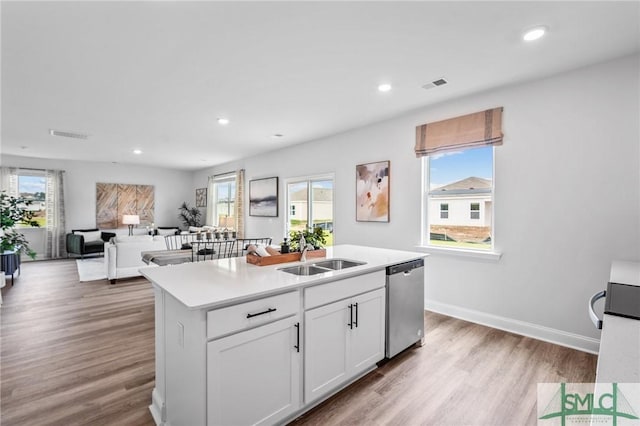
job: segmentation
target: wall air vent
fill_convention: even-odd
[[[436,79],[429,83],[422,86],[422,88],[426,90],[441,86],[446,84],[449,82],[443,77]]]
[[[55,136],[71,138],[82,139],[88,139],[89,135],[85,134],[78,133],[72,132],[62,131],[51,129],[49,131],[50,135]]]

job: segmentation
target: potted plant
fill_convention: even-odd
[[[179,219],[183,222],[184,226],[188,228],[191,226],[195,227],[199,227],[202,214],[201,210],[196,207],[190,207],[187,202],[183,202],[179,209]]]
[[[24,225],[38,227],[40,226],[38,222],[33,220],[34,212],[26,209],[33,202],[22,197],[16,197],[8,195],[5,191],[0,191],[0,227],[1,231],[0,240],[0,250],[3,252],[8,250],[13,251],[17,250],[28,255],[30,258],[35,259],[36,253],[29,246],[29,244],[24,235],[15,228],[16,225]]]
[[[315,229],[307,228],[301,231],[293,231],[293,230],[289,232],[290,240],[290,245],[291,251],[299,251],[300,249],[299,245],[300,237],[303,236],[307,244],[313,245],[316,250],[323,248],[326,243],[325,235],[323,229],[319,227],[313,228]]]

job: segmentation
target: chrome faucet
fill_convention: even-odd
[[[308,245],[305,245],[303,249],[302,249],[300,261],[302,262],[306,262],[306,253],[310,248],[313,249],[313,246],[310,244],[306,244]]]

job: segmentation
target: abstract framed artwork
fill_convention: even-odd
[[[390,161],[381,161],[372,163],[356,165],[356,220],[368,222],[389,222],[390,218],[389,214],[390,210]]]
[[[207,205],[207,188],[199,188],[197,189],[196,190],[196,199],[195,197],[196,203],[196,207],[206,207]]]
[[[278,177],[270,177],[272,178],[257,179],[249,182],[249,216],[278,217]]]

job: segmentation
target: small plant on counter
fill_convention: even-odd
[[[302,231],[289,231],[290,241],[290,251],[299,251],[300,249],[299,245],[300,237],[303,236],[307,244],[312,244],[315,249],[319,249],[323,248],[326,243],[325,235],[323,228],[317,227],[313,229],[307,228]]]
[[[15,225],[21,225],[37,227],[41,225],[35,220],[33,220],[34,212],[26,209],[33,202],[22,197],[18,197],[10,196],[4,190],[0,194],[0,204],[1,208],[0,217],[0,249],[3,253],[6,250],[19,250],[35,260],[36,254],[29,246],[29,244],[24,235],[15,229]]]

